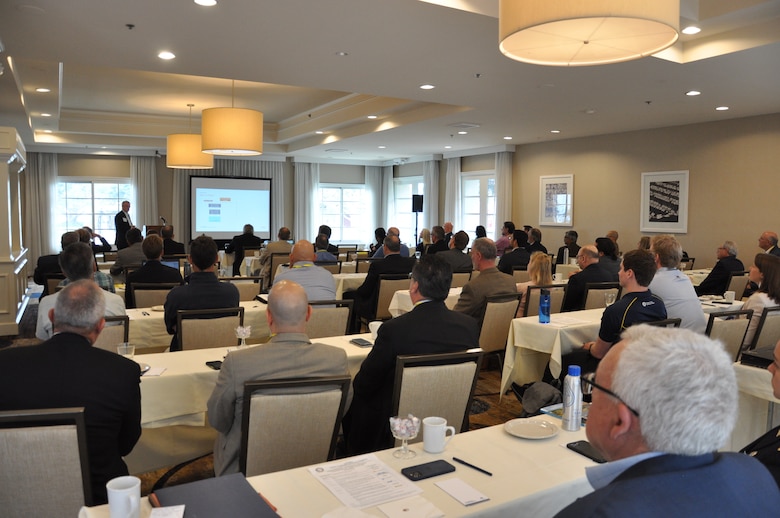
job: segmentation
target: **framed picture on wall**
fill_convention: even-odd
[[[573,175],[560,175],[556,176],[540,176],[540,207],[539,224],[546,226],[572,226],[573,216]]]
[[[642,174],[640,231],[649,232],[687,233],[689,171],[647,172]]]

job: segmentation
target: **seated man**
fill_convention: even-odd
[[[338,247],[335,245],[329,243],[332,234],[332,230],[330,226],[324,224],[319,226],[318,232],[318,236],[323,233],[328,239],[327,251],[333,255],[338,257]]]
[[[542,237],[542,233],[540,229],[536,228],[532,228],[528,233],[528,239],[527,250],[531,255],[535,252],[541,252],[547,254],[548,252],[546,247],[541,243]]]
[[[226,356],[215,387],[207,403],[209,424],[219,432],[214,449],[214,469],[216,477],[239,472],[239,455],[241,436],[244,385],[245,381],[348,375],[347,356],[342,349],[322,344],[312,343],[305,334],[305,325],[312,311],[302,287],[291,281],[282,281],[274,284],[268,296],[267,318],[272,337],[270,341],[260,347],[254,347],[232,352]]]
[[[164,318],[167,332],[172,335],[170,351],[180,351],[177,336],[177,310],[229,308],[239,306],[239,293],[237,288],[229,282],[220,282],[215,273],[218,256],[216,244],[212,238],[204,235],[195,239],[191,245],[188,260],[192,266],[192,273],[189,278],[189,284],[173,288],[167,296],[164,306]]]
[[[128,274],[126,281],[127,287],[125,297],[126,307],[131,308],[136,307],[132,291],[129,286],[134,283],[174,283],[183,284],[183,279],[179,270],[165,265],[160,262],[163,254],[163,239],[157,235],[149,235],[142,243],[142,249],[147,259],[145,264],[139,269]]]
[[[562,306],[562,312],[582,310],[585,306],[586,286],[589,283],[612,282],[612,278],[611,274],[599,266],[600,257],[599,253],[594,245],[587,245],[582,247],[576,257],[578,265],[582,270],[573,274],[569,279],[564,300]]]
[[[111,275],[116,276],[123,274],[123,269],[127,267],[140,267],[146,259],[142,247],[143,238],[141,232],[138,228],[134,227],[127,231],[126,240],[128,246],[122,249],[117,252],[117,259],[114,264],[110,268]]]
[[[245,257],[244,248],[249,247],[261,247],[263,243],[262,239],[254,235],[254,228],[250,223],[243,226],[243,233],[239,235],[234,236],[230,243],[226,245],[225,249],[226,253],[234,253],[233,268],[233,276],[240,276],[240,267]]]
[[[407,258],[410,257],[409,249],[406,244],[401,243],[399,252],[401,257]],[[387,236],[394,236],[398,238],[400,243],[400,230],[396,227],[390,227],[387,231]],[[384,248],[380,246],[372,256],[374,258],[384,258]]]
[[[88,243],[91,247],[94,253],[100,253],[108,251],[111,251],[112,247],[107,241],[107,240],[100,235],[96,233],[90,227],[86,226],[82,228],[88,233]],[[99,239],[101,243],[100,246],[94,242],[95,239]]]
[[[450,264],[453,272],[459,271],[472,270],[473,267],[470,255],[464,252],[470,240],[468,233],[462,230],[455,233],[450,242],[450,249],[444,252],[440,252],[438,256]]]
[[[323,233],[318,235],[315,244],[315,249],[316,261],[329,262],[334,262],[338,261],[338,257],[329,251],[330,246],[329,243],[329,239],[327,235]]]
[[[701,308],[701,304],[689,277],[678,269],[682,256],[682,247],[675,237],[670,235],[659,235],[654,237],[651,242],[651,251],[655,256],[656,265],[658,269],[649,287],[655,295],[661,298],[664,302],[669,318],[681,318],[681,323],[680,327],[689,329],[695,332],[704,333],[708,321]]]
[[[333,275],[327,270],[314,264],[315,256],[311,243],[306,240],[300,240],[295,243],[290,254],[290,268],[276,275],[274,279],[274,285],[285,280],[295,282],[303,287],[309,301],[332,300],[336,299],[336,287]]]
[[[34,271],[33,278],[35,283],[43,286],[43,290],[42,297],[49,294],[48,286],[46,280],[47,275],[52,274],[63,273],[59,264],[59,258],[60,254],[52,254],[48,255],[43,255],[38,258],[36,267]],[[79,242],[79,236],[77,232],[64,232],[61,237],[61,249],[63,250],[69,245],[73,243]]]
[[[656,270],[653,254],[645,250],[633,250],[624,254],[619,273],[620,284],[622,288],[622,297],[604,310],[597,340],[583,344],[582,349],[575,350],[562,357],[562,365],[561,380],[568,371],[568,365],[580,365],[583,373],[594,372],[600,360],[619,339],[622,332],[629,327],[639,323],[663,320],[668,317],[663,301],[648,289]]]
[[[66,277],[67,285],[79,280],[92,279],[96,268],[94,257],[90,246],[85,243],[78,242],[70,244],[60,255],[59,259],[61,268]],[[53,325],[49,318],[49,312],[54,307],[60,292],[58,291],[41,299],[39,303],[36,330],[36,337],[42,340],[47,340],[53,336]],[[106,292],[103,306],[105,310],[104,316],[120,316],[126,314],[124,299],[114,293]]]
[[[725,241],[721,247],[718,247],[716,255],[718,260],[713,268],[707,276],[699,285],[694,287],[697,295],[722,295],[728,288],[729,281],[733,272],[744,272],[744,265],[741,260],[737,259],[737,245],[732,241]],[[742,293],[735,294],[737,300],[742,299]]]
[[[50,297],[57,297],[55,306],[41,309],[46,312],[46,319],[53,322],[54,336],[40,345],[11,348],[0,351],[0,360],[6,372],[0,378],[0,410],[76,407],[85,407],[85,415],[92,493],[96,504],[107,503],[106,484],[112,478],[128,474],[128,470],[122,458],[131,452],[141,433],[140,369],[138,364],[119,355],[92,346],[104,326],[105,298],[113,295],[102,290],[91,280],[81,278]],[[78,243],[70,246],[82,247],[91,262],[93,255],[89,245]]]
[[[521,230],[515,230],[511,236],[510,245],[512,249],[510,252],[505,252],[498,264],[498,269],[504,273],[512,276],[515,267],[519,267],[525,269],[527,268],[530,260],[530,255],[525,248],[527,241],[527,234]]]
[[[434,226],[431,231],[432,244],[425,250],[425,254],[434,254],[438,252],[444,252],[449,250],[449,243],[445,239],[445,232],[442,226]]]
[[[512,246],[511,243],[512,236],[515,230],[515,224],[510,221],[505,221],[502,227],[501,232],[501,236],[497,239],[495,243],[497,251],[497,257],[502,257],[507,250],[511,249]]]
[[[260,266],[258,275],[262,277],[265,288],[270,285],[271,265],[271,258],[273,254],[282,253],[290,254],[292,246],[289,242],[291,235],[290,229],[286,227],[281,227],[277,233],[278,241],[269,242],[260,254],[259,262]],[[236,267],[234,261],[234,275],[238,275]]]
[[[570,260],[576,258],[581,247],[577,244],[578,234],[575,230],[568,230],[564,236],[564,246],[559,248],[556,257],[556,264],[564,264],[565,251],[568,250],[568,256]]]
[[[479,346],[479,332],[476,320],[469,316],[449,310],[445,304],[453,274],[448,264],[437,255],[426,255],[414,267],[410,284],[410,296],[415,307],[412,311],[384,323],[380,328],[374,345],[353,381],[354,397],[352,404],[343,421],[347,451],[349,455],[359,454],[391,447],[393,439],[388,423],[391,412],[396,360],[398,355],[421,354],[433,354],[464,351]]]
[[[780,493],[770,474],[757,460],[738,453],[719,452],[729,438],[737,419],[738,388],[732,362],[718,342],[687,330],[638,326],[625,332],[623,340],[608,352],[599,366],[593,384],[592,401],[586,431],[588,440],[610,462],[585,468],[594,491],[571,504],[556,515],[561,518],[591,516],[616,517],[631,516],[654,517],[683,516],[774,516],[780,508]]]
[[[481,326],[489,296],[517,293],[517,287],[512,276],[500,272],[495,266],[496,254],[495,244],[488,238],[479,238],[474,241],[471,253],[473,267],[481,273],[464,285],[459,299],[453,309],[459,312],[465,313],[475,318]]]
[[[171,225],[164,225],[161,230],[161,235],[163,239],[163,256],[176,255],[182,255],[186,254],[185,245],[174,240],[174,227]]]

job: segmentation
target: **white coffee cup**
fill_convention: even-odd
[[[562,281],[563,279],[563,273],[555,273],[554,276],[554,280],[557,281]]]
[[[122,476],[110,480],[106,485],[108,497],[109,512],[110,518],[140,518],[140,495],[141,481],[138,477],[132,476]]]
[[[134,357],[135,346],[129,343],[120,343],[117,347],[117,353],[129,359],[133,359]]]
[[[733,291],[726,291],[724,294],[724,300],[729,302],[733,302],[735,299],[735,292]]]
[[[455,428],[451,426],[447,426],[447,420],[441,417],[427,417],[423,419],[423,450],[429,453],[440,453],[444,451],[446,445],[452,438],[456,432]],[[447,436],[447,431],[451,431],[451,435]]]
[[[368,324],[368,326],[373,340],[376,340],[377,338],[378,331],[383,322],[381,321],[373,321]]]

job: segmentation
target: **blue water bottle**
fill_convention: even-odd
[[[539,315],[539,322],[545,324],[550,322],[550,292],[546,289],[540,290]]]

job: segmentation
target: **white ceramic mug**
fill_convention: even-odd
[[[369,322],[368,326],[371,333],[372,339],[375,341],[377,338],[378,330],[383,323],[382,321],[371,321],[373,322]]]
[[[726,291],[724,294],[724,300],[729,302],[733,302],[735,299],[735,292],[733,291]]]
[[[441,417],[427,417],[423,419],[423,443],[424,451],[431,453],[439,453],[443,452],[447,444],[452,438],[456,432],[455,428],[451,426],[447,426],[447,420]],[[447,431],[451,431],[451,435],[447,436]]]
[[[555,273],[554,276],[554,280],[557,281],[563,281],[563,273]]]
[[[109,512],[110,518],[140,518],[140,495],[141,481],[138,477],[132,476],[122,476],[110,480],[106,485],[108,497]]]

